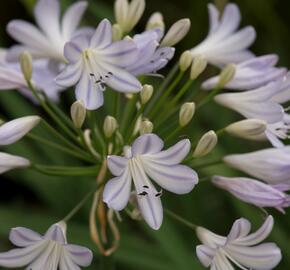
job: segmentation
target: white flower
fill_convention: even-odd
[[[268,216],[265,222],[261,227],[261,228],[254,233],[249,234],[251,229],[251,223],[246,219],[242,218],[235,221],[228,236],[224,237],[213,233],[205,228],[199,227],[197,229],[197,236],[203,244],[196,247],[197,255],[200,261],[204,266],[213,270],[234,270],[233,264],[244,270],[270,270],[276,267],[281,260],[282,256],[279,247],[273,243],[259,243],[266,239],[272,230],[274,222],[272,216]]]
[[[252,176],[271,184],[286,183],[290,183],[290,146],[286,146],[282,148],[271,148],[253,152],[244,154],[229,155],[224,157],[224,161],[229,165],[246,173]]]
[[[92,261],[92,252],[88,249],[84,247],[76,245],[68,244],[66,238],[66,224],[62,222],[51,226],[43,236],[27,228],[19,227],[12,229],[10,233],[10,241],[15,245],[20,247],[7,252],[0,253],[0,265],[4,267],[15,268],[28,266],[25,268],[34,270],[41,269],[46,270],[50,269],[57,270],[55,269],[66,270],[80,270],[80,266],[85,267],[89,266]]]
[[[0,145],[8,145],[14,143],[19,140],[24,136],[40,122],[40,117],[36,116],[27,116],[25,117],[18,118],[16,119],[8,122],[0,126]]]
[[[178,165],[187,155],[190,150],[190,144],[189,140],[182,140],[167,150],[161,151],[164,145],[163,141],[157,136],[153,134],[145,134],[136,139],[131,148],[126,149],[125,157],[113,156],[108,156],[108,166],[112,174],[117,177],[112,179],[106,184],[103,195],[103,199],[109,207],[117,211],[122,210],[127,204],[130,197],[132,181],[133,179],[137,195],[137,199],[140,210],[146,222],[154,229],[159,229],[162,223],[163,217],[162,206],[160,196],[162,191],[157,191],[149,178],[153,179],[160,187],[177,194],[184,194],[190,192],[198,182],[198,176],[192,169],[184,165]]]
[[[105,18],[99,25],[91,39],[84,36],[80,36],[70,42],[66,43],[64,51],[65,56],[69,63],[60,75],[56,78],[56,82],[61,85],[67,87],[77,84],[76,89],[76,98],[84,102],[86,108],[91,110],[96,109],[103,105],[103,92],[107,86],[117,91],[124,92],[138,92],[142,90],[142,86],[138,80],[131,74],[124,69],[137,61],[138,54],[138,50],[134,41],[128,38],[120,41],[112,42],[112,28],[110,22]]]
[[[258,207],[273,207],[285,214],[284,208],[290,207],[290,195],[284,192],[290,190],[290,185],[283,185],[282,189],[281,186],[270,185],[254,179],[243,177],[232,177],[214,176],[211,181],[218,187],[226,190],[242,201],[252,204]]]
[[[228,83],[223,88],[234,90],[248,90],[257,88],[265,85],[272,81],[277,80],[281,78],[286,74],[287,70],[284,68],[278,68],[274,67],[278,61],[278,57],[275,55],[266,55],[264,56],[256,57],[245,61],[238,64],[236,64],[236,69],[234,78]],[[205,81],[202,86],[205,90],[209,90],[215,87],[220,79],[218,75]]]
[[[238,63],[253,57],[254,55],[247,49],[254,41],[256,37],[256,33],[253,27],[249,26],[237,31],[241,18],[240,12],[238,6],[234,4],[228,4],[225,8],[224,13],[221,15],[218,10],[213,4],[209,4],[208,6],[210,21],[210,29],[207,38],[201,43],[191,50],[194,57],[195,56],[202,55],[208,62],[214,65],[221,66],[231,63]]]
[[[64,44],[78,34],[85,34],[88,32],[86,29],[78,30],[77,27],[87,6],[87,2],[83,1],[80,1],[72,5],[65,13],[61,21],[60,18],[60,5],[59,0],[38,0],[34,10],[34,15],[39,29],[30,23],[22,20],[14,20],[9,23],[7,27],[8,33],[16,40],[22,44],[14,46],[8,53],[8,60],[13,61],[17,61],[20,53],[24,50],[28,50],[34,57],[41,58],[47,58],[59,61],[64,61],[63,50]]]
[[[275,123],[283,120],[284,114],[284,110],[282,106],[276,102],[272,101],[272,97],[276,95],[279,90],[281,84],[280,80],[254,90],[241,92],[237,93],[228,93],[217,95],[214,100],[221,105],[229,108],[233,110],[238,112],[247,118],[252,118],[264,120],[268,123]]]
[[[1,152],[0,153],[0,174],[4,173],[10,170],[18,168],[23,168],[28,167],[30,166],[30,162],[28,159],[21,157],[5,153]]]

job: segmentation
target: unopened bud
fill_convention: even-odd
[[[195,103],[193,102],[187,102],[182,105],[179,114],[179,122],[180,126],[184,127],[185,126],[190,122],[194,114],[195,110]]]
[[[125,26],[128,18],[128,14],[129,6],[128,0],[116,0],[115,3],[114,7],[115,17],[117,24],[122,28]]]
[[[152,133],[153,129],[154,128],[153,123],[148,120],[143,120],[145,121],[142,121],[140,128],[140,133],[141,135],[149,133]]]
[[[118,41],[122,39],[123,33],[121,26],[118,24],[114,24],[112,27],[112,37],[113,41]]]
[[[219,77],[218,87],[221,88],[222,88],[231,81],[234,77],[236,72],[236,68],[234,64],[228,64],[222,71]]]
[[[201,73],[203,73],[207,66],[207,62],[205,58],[202,56],[196,56],[193,60],[192,66],[191,69],[190,78],[191,80],[195,80],[196,78],[200,76]]]
[[[112,136],[118,127],[118,125],[117,121],[114,117],[110,116],[106,116],[106,119],[105,117],[103,128],[105,136],[108,138],[112,137]]]
[[[163,18],[163,16],[160,12],[156,12],[152,14],[148,21],[146,26],[146,30],[156,29],[157,28],[162,30],[163,31],[165,30],[165,26]]]
[[[79,100],[73,103],[71,107],[71,117],[76,128],[81,128],[85,120],[86,116],[86,109],[84,105],[83,101]]]
[[[143,87],[142,91],[140,93],[141,102],[143,105],[147,103],[150,99],[152,97],[153,91],[154,90],[152,85],[145,84]]]
[[[216,145],[218,141],[218,138],[215,132],[214,131],[210,131],[208,132],[202,136],[197,145],[193,154],[194,157],[202,157],[208,154],[213,150]]]
[[[32,72],[33,68],[32,63],[32,57],[30,53],[26,51],[24,51],[20,56],[20,62],[21,70],[26,81],[30,81],[32,77]]]
[[[187,51],[183,52],[180,58],[179,63],[180,70],[183,72],[187,70],[190,66],[192,63],[193,57],[191,52],[190,51]]]
[[[225,131],[232,135],[242,138],[248,139],[259,140],[263,135],[267,127],[267,123],[265,121],[258,119],[247,119],[232,124],[226,127]]]
[[[162,41],[161,44],[161,46],[166,47],[164,46],[169,46],[169,47],[173,46],[183,39],[185,37],[189,30],[191,25],[191,23],[189,19],[182,19],[173,24]]]

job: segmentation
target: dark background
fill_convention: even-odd
[[[68,230],[69,239],[73,242],[85,245],[93,249],[97,255],[93,265],[88,269],[108,269],[115,264],[115,269],[166,270],[171,270],[203,269],[196,258],[194,249],[198,242],[193,232],[170,220],[166,217],[160,231],[156,232],[150,230],[145,224],[129,221],[125,216],[123,222],[120,226],[121,234],[121,247],[110,260],[101,258],[89,238],[87,223],[88,204],[69,225]],[[0,177],[0,250],[7,250],[10,246],[7,238],[10,227],[21,226],[26,226],[42,232],[51,224],[59,220],[80,200],[94,180],[89,178],[60,178],[44,176],[28,171],[16,171]],[[195,223],[200,224],[221,234],[227,234],[234,220],[242,216],[251,220],[255,229],[262,223],[263,215],[260,210],[239,201],[228,194],[215,188],[210,183],[206,182],[200,184],[190,195],[178,196],[167,194],[163,197],[164,205]],[[279,65],[288,67],[290,60],[290,19],[289,12],[290,2],[285,0],[240,0],[235,2],[239,5],[242,13],[242,25],[253,25],[257,31],[258,36],[252,50],[259,55],[270,53],[277,53],[280,57]],[[164,14],[166,26],[181,18],[188,17],[192,20],[192,27],[190,32],[183,42],[177,47],[177,55],[201,41],[206,34],[208,28],[207,1],[199,0],[147,0],[146,12],[137,28],[141,32],[148,18],[153,11],[160,11]],[[212,104],[204,109],[188,131],[196,137],[210,129],[216,130],[241,117],[227,110]],[[18,18],[33,20],[31,14],[34,1],[1,0],[0,5],[0,44],[2,48],[12,45],[13,41],[6,35],[5,26],[11,19]],[[69,157],[52,151],[41,145],[36,146],[27,139],[9,148],[9,152],[21,154],[41,163],[60,164],[79,164]],[[2,91],[0,95],[0,113],[11,119],[18,116],[37,113],[38,109],[15,92],[9,92]],[[274,210],[268,211],[275,216],[276,225],[271,237],[282,249],[284,256],[283,263],[276,269],[285,270],[290,268],[290,221],[288,217],[281,214]],[[112,18],[112,11],[113,1],[103,0],[91,0],[84,22],[96,26],[100,19],[104,17]],[[214,155],[222,155],[226,153],[245,152],[259,148],[263,145],[237,139],[225,137],[221,141]],[[222,165],[203,170],[200,174],[242,175],[231,170]],[[67,110],[69,102],[63,102],[63,106]],[[61,1],[65,7],[71,1]],[[69,99],[71,95],[66,93],[63,98]]]

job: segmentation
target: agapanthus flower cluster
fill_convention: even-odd
[[[178,195],[189,194],[194,197],[195,187],[208,179],[217,187],[227,191],[240,200],[260,208],[275,208],[284,214],[290,203],[290,150],[287,142],[290,126],[290,118],[285,104],[290,101],[290,76],[286,68],[277,66],[278,56],[274,54],[255,56],[249,48],[255,40],[256,32],[252,25],[239,29],[241,15],[238,6],[232,3],[227,4],[222,12],[213,4],[208,4],[209,18],[209,32],[204,41],[183,52],[178,51],[178,44],[189,32],[191,25],[189,18],[181,18],[167,30],[161,13],[157,12],[151,15],[143,32],[139,33],[134,30],[145,10],[145,0],[115,0],[115,22],[104,18],[94,27],[81,24],[82,18],[88,6],[87,1],[79,1],[70,6],[62,15],[60,0],[38,0],[34,8],[35,24],[20,20],[12,20],[7,26],[7,33],[19,43],[0,52],[0,90],[17,90],[31,101],[32,106],[41,107],[45,114],[21,117],[11,121],[3,119],[0,128],[0,146],[12,145],[22,139],[29,139],[65,153],[82,162],[82,167],[38,164],[33,160],[4,152],[0,152],[0,174],[15,169],[28,169],[52,176],[94,176],[95,182],[93,189],[62,219],[50,227],[43,236],[29,229],[19,227],[11,229],[10,240],[17,248],[0,254],[0,266],[8,268],[25,267],[29,269],[74,270],[89,266],[93,259],[93,253],[87,248],[66,243],[66,227],[79,209],[92,199],[89,217],[88,233],[100,252],[107,257],[118,248],[121,233],[118,225],[122,216],[145,221],[152,229],[157,230],[162,226],[164,213],[194,230],[202,244],[196,247],[197,257],[203,266],[215,270],[234,270],[233,264],[241,269],[262,270],[275,269],[282,257],[279,247],[273,243],[260,243],[268,237],[274,226],[274,218],[268,214],[263,225],[257,232],[250,234],[251,224],[244,217],[235,221],[229,235],[225,237],[215,234],[199,225],[192,224],[161,204],[169,192]],[[229,153],[219,157],[219,163],[241,171],[243,175],[232,177],[212,174],[201,178],[197,164],[203,167],[213,165],[212,159],[207,157],[215,150],[221,136],[228,136],[255,141],[262,147],[267,143],[267,148],[249,153],[235,154]],[[243,116],[240,120],[217,130],[209,129],[199,138],[187,131],[199,109],[213,101]],[[75,98],[68,116],[58,105],[62,100],[61,92],[66,91],[74,88]],[[40,137],[34,130],[39,124],[57,138],[57,142]],[[209,64],[214,66],[221,71],[213,78],[205,78],[204,72]],[[190,91],[200,91],[202,99],[195,99]],[[200,82],[199,89],[192,89],[193,82]],[[165,70],[169,63],[173,66],[169,73]],[[172,64],[174,57],[179,60]]]

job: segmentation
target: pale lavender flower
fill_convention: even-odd
[[[155,181],[160,187],[177,194],[182,194],[189,193],[198,182],[198,177],[195,171],[184,165],[178,164],[186,157],[190,150],[190,144],[189,140],[182,140],[167,150],[162,150],[164,144],[162,140],[154,134],[145,134],[136,139],[131,147],[126,150],[125,157],[113,156],[108,156],[108,166],[112,174],[117,177],[112,179],[106,184],[103,195],[103,199],[107,204],[109,208],[119,211],[125,208],[129,200],[131,192],[132,180],[133,180],[137,195],[137,199],[140,210],[146,222],[155,230],[159,229],[162,223],[163,217],[163,211],[160,197],[162,191],[157,191],[149,178]]]
[[[289,184],[290,182],[290,146],[286,146],[282,148],[272,148],[266,149],[244,154],[240,154],[230,155],[224,157],[224,161],[229,165],[246,173],[254,177],[273,185],[282,183]]]
[[[128,38],[120,41],[112,42],[112,26],[108,20],[104,19],[97,28],[94,34],[90,39],[84,36],[80,36],[70,42],[66,43],[64,51],[65,56],[69,63],[62,72],[56,79],[57,83],[65,87],[69,87],[76,84],[76,94],[77,100],[82,100],[86,108],[91,110],[96,109],[103,105],[103,92],[107,86],[117,91],[124,92],[138,92],[142,90],[142,86],[138,80],[129,72],[125,69],[138,61],[138,50],[134,41]]]
[[[221,15],[217,8],[212,4],[208,4],[210,29],[208,35],[204,41],[192,49],[193,56],[197,56],[201,55],[203,57],[210,63],[214,65],[221,66],[231,63],[238,63],[249,59],[255,56],[247,49],[252,45],[256,37],[256,33],[253,27],[248,26],[240,30],[237,30],[240,24],[241,16],[238,6],[235,4],[228,4],[225,8],[224,13]]]
[[[30,162],[28,159],[22,157],[9,154],[2,152],[0,152],[0,174],[4,173],[13,169],[29,167],[31,163]]]
[[[62,21],[60,18],[60,5],[59,0],[38,0],[38,1],[34,9],[34,15],[39,28],[28,22],[21,20],[14,20],[9,23],[7,27],[7,30],[10,35],[21,44],[11,48],[6,58],[10,61],[17,61],[20,53],[25,50],[29,51],[35,58],[48,58],[54,60],[64,62],[63,50],[65,43],[69,41],[74,37],[80,34],[88,35],[88,29],[77,29],[78,25],[87,6],[87,2],[84,1],[80,1],[70,6],[63,16]]]
[[[254,233],[250,234],[251,226],[250,222],[246,219],[242,218],[235,221],[230,232],[227,237],[220,236],[204,228],[200,227],[197,228],[197,235],[199,239],[203,244],[196,247],[196,253],[200,261],[204,266],[213,270],[234,270],[233,264],[239,268],[244,270],[248,269],[255,270],[270,270],[276,267],[281,260],[282,256],[279,247],[273,243],[260,243],[266,239],[272,230],[274,221],[272,216],[268,216],[263,225]]]
[[[20,247],[6,252],[0,253],[0,265],[4,267],[15,268],[28,266],[26,269],[41,269],[80,270],[80,266],[85,268],[91,264],[93,256],[91,251],[84,247],[67,243],[66,234],[66,223],[61,222],[51,226],[43,236],[29,229],[21,227],[13,228],[10,233],[10,240],[14,245]]]
[[[281,81],[273,82],[254,90],[241,92],[237,93],[228,93],[217,95],[214,100],[219,104],[226,107],[238,112],[247,118],[252,118],[264,120],[268,123],[275,123],[283,120],[284,114],[284,110],[282,106],[275,102],[271,100],[279,91],[281,85]]]
[[[290,189],[290,184],[286,186],[284,184],[282,192],[279,187],[269,185],[257,180],[249,178],[243,177],[232,177],[214,176],[211,181],[218,187],[226,190],[239,199],[243,201],[254,205],[258,207],[273,207],[284,213],[284,208],[290,207],[290,195],[286,194],[284,191],[289,191]]]
[[[266,55],[257,57],[247,60],[236,65],[236,70],[234,78],[228,83],[223,88],[234,90],[249,90],[258,88],[267,84],[275,80],[281,79],[287,72],[286,68],[281,68],[273,67],[277,64],[278,59],[277,55]],[[209,90],[214,88],[218,84],[220,77],[216,76],[205,81],[202,86],[205,90]]]
[[[136,76],[141,75],[150,75],[154,74],[159,70],[166,66],[169,61],[173,58],[175,50],[173,47],[160,47],[159,44],[163,36],[163,31],[157,28],[156,29],[143,32],[142,34],[138,34],[133,37],[133,39],[138,49],[138,60],[130,66],[126,68],[130,73]]]

